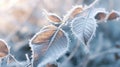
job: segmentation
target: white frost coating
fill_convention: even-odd
[[[63,35],[62,37],[58,39],[58,37],[56,33],[56,37],[55,37],[53,42],[52,43],[48,48],[46,52],[41,56],[39,57],[37,63],[39,63],[35,66],[40,67],[41,67],[46,64],[50,62],[56,61],[56,60],[68,51],[69,41],[68,36],[63,30],[59,30],[62,31]],[[39,45],[31,44],[31,42],[36,36],[37,35],[43,32],[40,32],[45,30],[44,29],[42,30],[33,37],[30,42],[30,45],[32,49],[34,55],[34,53],[37,53],[38,55],[42,54],[40,53],[42,48],[45,48],[42,46],[46,46],[44,45],[48,46],[49,44],[48,43],[44,43]],[[51,40],[53,38],[52,36]],[[33,59],[34,61],[34,58]]]
[[[89,15],[89,18],[94,18],[97,13],[102,12],[108,14],[108,12],[104,9],[106,8],[92,8],[92,9]]]
[[[78,17],[76,18],[71,22],[71,26],[72,28],[71,29],[73,33],[82,43],[87,45],[91,39],[94,35],[96,30],[97,25],[95,19],[91,18]]]

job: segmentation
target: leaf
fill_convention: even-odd
[[[62,22],[62,21],[57,15],[53,14],[49,14],[48,17],[49,21],[56,23]]]
[[[7,56],[9,52],[9,50],[7,44],[4,42],[6,41],[0,40],[0,58],[3,57]]]
[[[43,28],[41,32],[36,35],[36,36],[32,41],[32,43],[37,44],[41,45],[39,44],[43,43],[48,42],[51,37],[52,37],[56,30],[56,27],[54,26],[49,26],[44,28]],[[51,29],[51,30],[50,31],[50,29]]]
[[[71,26],[72,28],[71,29],[73,33],[82,43],[87,45],[95,33],[95,32],[97,25],[94,19],[92,18],[76,17],[78,18],[76,18],[71,22]]]
[[[83,10],[82,6],[77,6],[73,8],[71,13],[70,18],[74,18],[77,14],[81,13]]]
[[[113,11],[109,14],[109,15],[107,19],[108,20],[113,20],[118,18],[119,16],[120,18],[120,16],[117,12]]]
[[[33,53],[33,65],[34,67],[38,66],[40,67],[50,62],[54,61],[60,57],[62,55],[68,50],[69,41],[68,37],[63,30],[59,29],[56,27],[52,25],[48,25],[50,26],[47,26],[40,30],[40,32],[35,35],[31,40],[30,45],[32,49]]]
[[[94,20],[96,17],[96,21],[98,19],[102,19],[98,22],[100,22],[105,19],[106,20],[106,17],[107,13],[105,9],[103,8],[88,8],[88,10],[86,6],[83,10],[82,8],[82,11],[76,15],[76,16],[71,19],[72,18],[65,18],[68,17],[72,14],[70,13],[71,14],[67,13],[69,14],[65,16],[64,20],[70,22],[73,20],[75,19],[73,18],[80,17],[85,17],[89,15],[89,18],[93,18]],[[104,13],[104,15],[102,15],[102,17],[100,16],[101,14],[97,16],[96,15],[100,13]],[[105,18],[103,16],[105,15]]]
[[[101,19],[105,19],[104,16],[105,18],[108,12],[105,12],[107,11],[103,8],[90,8],[92,9],[87,10],[89,14],[89,12],[90,12],[90,19],[91,18],[97,19],[97,20]],[[90,11],[89,10],[90,10],[92,11]]]
[[[79,14],[82,12],[83,12],[83,7],[80,5],[76,6],[74,6],[64,17],[64,21],[70,20],[74,18]]]
[[[53,13],[49,13],[45,10],[43,10],[46,16],[46,17],[48,20],[49,21],[54,24],[60,24],[62,21],[62,19],[57,15]]]
[[[96,14],[95,19],[96,19],[101,22],[101,21],[105,21],[107,14],[103,12],[100,12]]]

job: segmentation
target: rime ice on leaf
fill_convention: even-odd
[[[101,21],[105,21],[107,14],[103,12],[100,12],[96,14],[95,19],[96,19],[101,22]]]
[[[79,17],[75,18],[72,22],[71,27],[72,27],[72,31],[75,35],[82,43],[87,45],[95,33],[96,27],[97,26],[95,20],[92,18],[88,18]]]
[[[39,44],[40,46],[40,44],[48,42],[51,37],[52,37],[56,30],[56,27],[51,25],[51,26],[46,27],[42,29],[38,35],[37,34],[35,38],[34,36],[34,39],[32,41],[33,44]]]
[[[108,15],[107,21],[108,20],[113,20],[118,18],[119,17],[120,17],[120,15],[117,13],[119,12],[113,11]]]
[[[52,22],[57,22],[55,23],[60,22],[61,22],[61,20],[57,15],[53,14],[49,15],[48,14],[48,19]]]
[[[56,27],[52,25],[48,25],[50,26],[47,26],[40,30],[40,32],[35,35],[32,39],[30,43],[31,49],[32,47],[33,55],[33,66],[40,66],[40,67],[50,62],[54,61],[60,57],[62,55],[68,50],[68,46],[69,42],[68,37],[63,30],[59,29]]]
[[[76,18],[74,17],[83,11],[83,7],[81,6],[76,6],[72,8],[64,17],[64,21],[67,21],[65,20]]]
[[[57,65],[53,64],[47,64],[46,67],[57,67]]]
[[[70,15],[70,18],[74,18],[75,16],[83,11],[83,8],[80,6],[77,7],[76,6]]]
[[[46,17],[51,23],[56,24],[60,24],[62,21],[62,19],[57,15],[53,13],[49,13],[45,10],[44,10]]]
[[[6,43],[2,40],[0,40],[0,57],[5,57],[7,54],[8,56],[9,50]]]

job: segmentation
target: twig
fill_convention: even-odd
[[[99,1],[100,0],[95,0],[94,2],[90,4],[87,8],[88,9],[96,5]]]

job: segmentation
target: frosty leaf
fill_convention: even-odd
[[[46,67],[57,67],[57,65],[53,64],[47,64]]]
[[[74,7],[72,12],[70,16],[70,18],[74,18],[77,14],[81,13],[83,10],[82,6],[76,6],[78,7]]]
[[[64,17],[64,21],[75,18],[75,16],[76,16],[83,11],[83,7],[79,5],[80,6],[74,6]]]
[[[72,27],[72,31],[75,35],[82,43],[87,45],[88,43],[91,39],[95,33],[96,27],[97,26],[95,20],[91,18],[88,18],[79,17],[75,18],[72,22],[71,27]]]
[[[108,20],[113,20],[118,18],[119,16],[120,18],[120,16],[117,12],[113,11],[109,14],[107,21]]]
[[[6,57],[4,56],[8,55],[9,51],[6,43],[2,40],[0,40],[0,57]]]
[[[51,23],[56,24],[60,24],[62,21],[62,19],[57,15],[53,13],[48,13],[44,8],[43,10],[44,12],[46,17]]]
[[[51,26],[44,27],[44,28],[40,30],[40,32],[35,35],[32,39],[30,43],[31,49],[32,47],[33,55],[33,65],[34,67],[38,66],[42,67],[40,66],[47,64],[49,62],[55,61],[57,59],[67,51],[69,42],[68,37],[63,30],[57,28],[57,27],[50,25]]]
[[[63,22],[61,20],[57,15],[53,14],[49,14],[48,17],[48,19],[52,22],[56,23]]]
[[[107,14],[103,12],[100,12],[96,14],[95,19],[97,19],[99,21],[105,21]]]
[[[46,30],[41,31],[40,34],[36,35],[36,36],[32,41],[32,43],[36,44],[40,44],[43,43],[48,42],[51,37],[52,37],[55,32],[56,28],[55,26],[50,26],[43,28]],[[51,30],[50,31],[50,29],[51,29]]]

